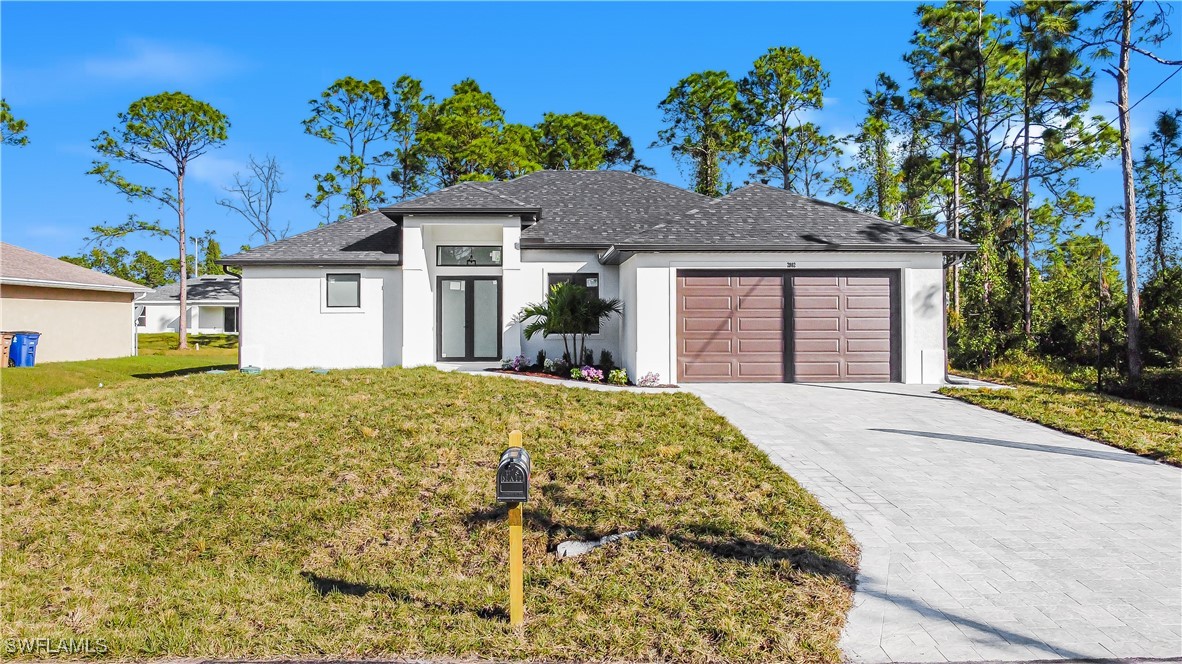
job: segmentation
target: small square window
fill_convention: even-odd
[[[327,274],[326,279],[327,288],[326,299],[326,306],[332,308],[358,308],[360,304],[360,274]]]

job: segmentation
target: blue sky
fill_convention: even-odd
[[[453,83],[470,76],[495,95],[510,121],[533,124],[547,111],[601,113],[619,124],[660,179],[684,185],[687,179],[663,148],[648,149],[661,125],[657,103],[679,78],[702,69],[725,69],[739,77],[767,47],[789,44],[818,57],[833,76],[826,107],[817,119],[829,133],[851,133],[863,112],[862,92],[882,70],[904,79],[902,57],[915,24],[914,3],[588,4],[173,3],[87,4],[5,2],[0,7],[0,92],[29,124],[30,147],[4,148],[0,156],[0,233],[5,241],[55,256],[81,252],[90,226],[121,221],[131,212],[168,221],[170,212],[144,203],[133,204],[85,173],[94,157],[89,141],[135,99],[167,90],[180,90],[211,103],[228,115],[232,123],[228,144],[194,162],[187,185],[190,235],[212,228],[227,251],[250,241],[248,227],[214,202],[250,154],[276,156],[284,170],[286,193],[279,198],[278,213],[297,232],[316,226],[318,219],[303,195],[313,188],[312,174],[328,169],[335,156],[332,146],[304,134],[300,122],[307,114],[307,101],[338,77],[377,78],[388,83],[404,73],[420,78],[431,93],[444,97]],[[1135,140],[1145,137],[1156,111],[1182,105],[1182,77],[1176,77],[1134,110]],[[1119,201],[1119,168],[1115,160],[1083,180],[1104,209]],[[1132,99],[1138,100],[1170,72],[1139,57],[1133,74]],[[162,257],[175,256],[175,245],[139,236],[124,244]],[[1099,77],[1096,110],[1111,118],[1114,89],[1108,76]],[[1176,55],[1182,48],[1175,11],[1175,35],[1161,50]],[[144,182],[164,183],[155,171],[128,170]],[[1109,230],[1109,242],[1118,245],[1119,230]]]

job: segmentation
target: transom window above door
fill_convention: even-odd
[[[439,245],[437,249],[437,266],[458,266],[479,267],[502,266],[502,246],[447,245]]]

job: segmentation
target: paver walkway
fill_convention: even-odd
[[[858,586],[841,645],[850,659],[858,662],[1002,660],[1162,657],[1182,657],[1182,470],[935,394],[931,386],[875,385],[713,384],[688,387],[731,421],[844,522],[862,547]]]

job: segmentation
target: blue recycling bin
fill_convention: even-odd
[[[9,362],[10,366],[19,367],[31,367],[35,365],[35,355],[40,333],[24,331],[15,333],[13,339],[9,355]]]

